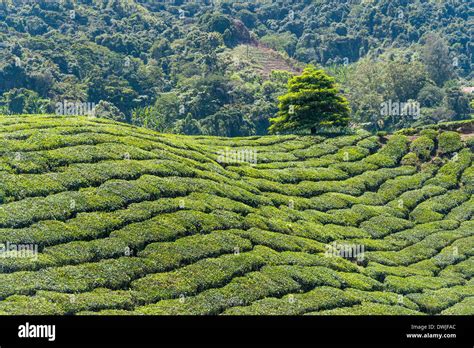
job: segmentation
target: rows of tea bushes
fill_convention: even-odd
[[[37,116],[0,117],[0,246],[0,314],[116,314],[143,315],[190,314],[259,315],[263,314],[332,315],[474,314],[474,197],[473,138],[450,129],[431,128],[384,136],[361,131],[334,137],[282,135],[244,138],[192,137],[162,134],[113,121],[83,117]],[[18,250],[30,247],[33,252],[24,254]]]

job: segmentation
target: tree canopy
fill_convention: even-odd
[[[310,66],[304,69],[302,74],[291,78],[288,83],[288,92],[279,98],[279,110],[276,118],[270,119],[271,125],[269,130],[273,133],[290,130],[299,130],[310,129],[313,135],[318,129],[326,127],[343,127],[348,125],[350,112],[347,99],[340,94],[334,79],[328,75],[323,71]]]
[[[267,133],[269,122],[278,112],[278,96],[284,94],[288,76],[299,72],[309,63],[333,75],[352,108],[351,120],[377,128],[379,104],[390,99],[403,103],[412,99],[420,103],[422,117],[417,119],[383,119],[386,130],[426,123],[470,117],[469,103],[472,98],[462,89],[473,85],[469,15],[469,3],[463,0],[409,2],[405,0],[351,1],[317,0],[242,1],[225,0],[173,1],[105,0],[61,1],[0,1],[0,111],[6,114],[38,112],[54,113],[56,103],[73,102],[108,106],[99,115],[109,117],[116,108],[120,111],[119,118],[131,123],[166,132],[195,132],[208,135],[262,135]],[[272,71],[287,70],[286,78],[276,78]],[[403,57],[391,57],[392,51],[402,51]],[[177,96],[174,101],[167,101],[169,95]],[[185,112],[177,112],[182,106]]]

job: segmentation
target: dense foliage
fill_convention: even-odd
[[[469,117],[469,99],[459,88],[472,83],[472,45],[468,27],[469,3],[463,0],[414,2],[403,0],[355,1],[314,0],[290,1],[213,1],[63,0],[14,1],[4,0],[0,2],[0,108],[3,113],[57,112],[57,103],[80,102],[98,105],[102,101],[99,116],[109,116],[118,109],[121,114],[115,118],[161,131],[192,134],[237,135],[266,134],[270,119],[277,114],[277,97],[285,92],[286,81],[292,74],[279,71],[299,72],[305,63],[323,67],[337,78],[351,104],[354,122],[368,124],[368,128],[395,129],[416,123],[421,124]],[[418,119],[380,115],[380,104],[390,100],[401,102],[415,101],[421,104],[421,115]]]
[[[474,228],[474,177],[473,154],[467,141],[456,132],[432,129],[423,135],[379,137],[364,131],[337,137],[284,135],[242,138],[194,137],[164,134],[107,120],[89,117],[24,116],[0,118],[0,246],[0,314],[62,314],[176,314],[199,315],[222,314],[362,314],[473,314]],[[15,257],[15,249],[4,250],[5,244],[37,247],[37,254]],[[412,150],[421,156],[408,166],[400,162]],[[251,161],[237,154],[250,151],[255,154]],[[344,248],[357,246],[351,254]]]
[[[302,74],[291,78],[288,82],[288,90],[286,94],[279,97],[279,108],[278,117],[270,119],[271,125],[269,130],[274,133],[279,131],[309,129],[313,135],[319,130],[329,127],[344,127],[348,125],[349,121],[349,109],[347,100],[340,95],[333,78],[329,76],[322,70],[317,70],[313,67],[309,67],[304,70]]]

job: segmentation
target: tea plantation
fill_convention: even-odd
[[[474,193],[473,138],[453,131],[424,130],[414,135],[375,136],[362,131],[340,137],[302,136],[270,136],[243,138],[194,137],[160,134],[152,131],[106,120],[84,117],[28,116],[9,117],[0,117],[0,247],[0,314],[116,314],[135,315],[192,314],[257,315],[261,314],[328,315],[474,314]],[[3,250],[8,246],[34,245],[38,252],[31,258]],[[248,161],[244,155],[250,153],[256,161]]]

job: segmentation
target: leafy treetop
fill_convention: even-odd
[[[312,134],[316,133],[317,129],[323,127],[343,127],[348,125],[350,111],[347,99],[340,94],[333,78],[328,75],[322,70],[318,70],[312,66],[305,68],[301,75],[292,77],[288,82],[288,92],[284,95],[279,97],[279,110],[276,118],[270,119],[271,125],[269,129],[272,133],[291,130],[301,130],[310,129]]]

